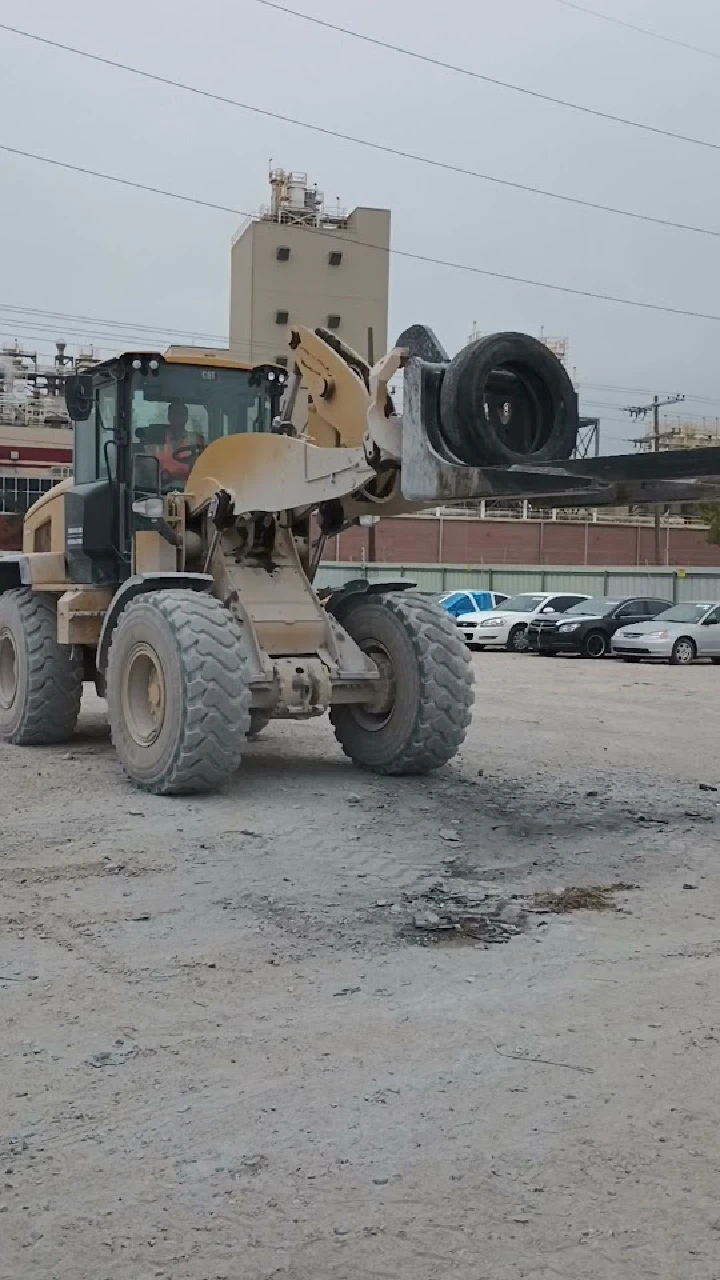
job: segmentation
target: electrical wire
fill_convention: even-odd
[[[453,163],[406,150],[306,121],[299,118],[244,102],[77,48],[0,22],[0,29],[74,55],[199,97],[370,150],[476,180],[572,205],[662,227],[715,238],[720,237],[720,229],[712,228],[661,217],[562,193],[470,169]],[[720,143],[686,139],[720,152]],[[270,0],[257,0],[258,3],[270,3]]]
[[[309,235],[322,236],[325,241],[331,240],[374,249],[402,259],[438,266],[448,269],[573,296],[608,302],[647,311],[715,322],[720,322],[720,314],[705,312],[634,299],[543,281],[393,247],[389,248],[323,229],[303,227],[298,229]],[[79,173],[131,189],[158,195],[184,203],[247,218],[254,216],[246,211],[125,178],[0,143],[0,151],[75,173]]]
[[[116,329],[130,330],[134,332],[147,331],[169,335],[199,338],[210,340],[218,340],[225,345],[227,341],[227,334],[211,334],[203,333],[199,330],[179,329],[158,324],[154,325],[106,319],[94,316],[78,315],[65,312],[52,311],[13,304],[0,301],[0,311],[19,313],[70,322],[86,322]]]
[[[367,34],[306,13],[274,0],[254,0],[264,7],[400,55],[545,102],[621,125],[697,146],[720,150],[720,143],[687,135],[590,107],[493,77],[381,39]]]
[[[720,60],[720,52],[686,42],[674,37],[671,37],[611,15],[600,12],[577,3],[573,0],[555,0],[555,2],[575,11],[618,26],[661,42],[669,44],[700,55]]]
[[[657,392],[655,388],[642,387],[600,383],[584,382],[574,384],[579,388],[614,392],[626,394],[653,395]],[[720,405],[720,399],[695,395],[686,395],[685,399],[692,402]],[[665,396],[675,394],[664,391],[656,393]]]

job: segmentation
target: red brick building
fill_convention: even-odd
[[[375,558],[381,562],[415,564],[500,565],[507,564],[546,565],[645,566],[654,564],[654,530],[651,523],[640,524],[596,521],[485,519],[425,516],[382,520],[375,528]],[[720,567],[720,546],[709,544],[704,528],[677,523],[661,527],[662,562],[674,566]],[[328,541],[325,560],[360,561],[368,559],[368,528],[355,527]]]

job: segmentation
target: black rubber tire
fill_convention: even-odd
[[[57,641],[57,597],[31,592],[28,588],[10,589],[0,596],[0,654],[4,635],[13,646],[17,682],[15,693],[3,696],[0,682],[0,740],[20,745],[48,745],[66,742],[74,732],[79,714],[83,679],[83,657],[80,649],[59,645]]]
[[[524,334],[505,332],[482,338],[466,346],[449,364],[444,375],[440,392],[440,426],[442,438],[450,452],[462,464],[477,466],[511,465],[526,461],[530,456],[537,463],[569,459],[575,446],[579,422],[576,394],[569,375],[559,359],[539,340]],[[500,412],[505,403],[511,403],[513,413],[505,423]]]
[[[526,627],[522,624],[517,624],[511,628],[505,647],[508,651],[514,653],[527,652]],[[524,642],[521,642],[521,637],[525,637]]]
[[[250,711],[250,727],[247,735],[251,739],[257,738],[260,734],[267,726],[271,719],[270,714],[258,709]]]
[[[678,637],[673,645],[669,662],[672,665],[689,665],[697,658],[697,648],[693,640],[689,637]],[[680,656],[685,652],[691,652],[691,657]]]
[[[352,705],[340,704],[331,708],[330,718],[342,750],[357,766],[382,775],[425,774],[442,766],[456,754],[465,738],[474,699],[471,655],[445,611],[412,591],[374,594],[357,600],[344,616],[343,627],[366,652],[377,642],[389,656],[400,693],[384,722],[370,729],[363,721],[368,713]]]
[[[134,784],[155,794],[192,794],[217,790],[238,769],[250,727],[250,669],[241,627],[235,617],[214,597],[189,590],[173,589],[147,593],[134,599],[121,614],[112,637],[107,666],[107,696],[112,739],[123,768]],[[165,714],[156,738],[146,745],[137,742],[128,728],[123,696],[123,683],[129,658],[138,644],[150,645],[160,664],[165,691]]]
[[[598,630],[594,630],[589,632],[584,638],[582,645],[582,653],[583,657],[593,659],[601,659],[607,655],[609,647],[609,642],[607,637],[604,632]]]

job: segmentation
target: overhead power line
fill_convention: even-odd
[[[555,0],[555,2],[575,11],[618,26],[661,42],[669,44],[700,55],[720,60],[720,52],[692,44],[674,37],[669,36],[630,22],[624,19],[589,8],[572,0]]]
[[[208,341],[212,339],[227,343],[227,334],[206,334],[200,330],[180,329],[158,324],[152,325],[114,320],[92,316],[78,315],[65,312],[52,311],[13,304],[0,301],[0,311],[45,318],[73,323],[82,322],[135,332],[146,331],[168,335],[201,338]]]
[[[613,384],[578,381],[575,386],[588,390],[597,390],[628,394],[653,395],[652,388]],[[687,394],[684,399],[692,402],[720,405],[720,399],[711,397]],[[660,395],[667,396],[674,394],[668,392],[661,392]]]
[[[716,322],[720,322],[720,314],[705,312],[619,296],[530,278],[393,247],[383,251],[395,257],[480,276],[528,286],[568,295],[603,301],[648,311]],[[128,188],[146,192],[192,205],[232,214],[240,218],[249,218],[254,215],[246,211],[125,178],[0,143],[0,151],[72,172],[79,173]],[[302,227],[302,233],[378,250],[379,245],[322,229]]]
[[[698,146],[719,150],[720,143],[688,135],[580,104],[491,76],[390,42],[309,14],[273,0],[254,0],[262,6],[391,52],[520,94],[577,112],[635,129]]]
[[[239,100],[68,45],[0,22],[0,29],[33,41],[153,82],[215,102],[370,150],[490,184],[557,201],[562,203],[671,229],[719,238],[720,230],[640,212],[547,189],[478,171],[450,162],[361,137]],[[720,143],[698,143],[720,151]],[[260,4],[271,0],[258,0]]]

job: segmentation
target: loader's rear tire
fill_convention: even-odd
[[[215,597],[188,590],[178,589],[147,593],[133,600],[120,616],[111,641],[107,672],[107,697],[113,742],[126,773],[137,786],[156,794],[188,794],[212,791],[221,786],[238,768],[250,726],[250,672],[242,631],[236,619]]]
[[[425,774],[445,764],[456,754],[464,739],[471,719],[473,677],[470,654],[445,611],[412,592],[391,592],[358,598],[343,616],[343,627],[364,652],[373,658],[382,676],[374,701],[365,705],[339,704],[331,708],[330,717],[337,738],[344,751],[358,767],[386,775]]]
[[[57,607],[55,597],[20,588],[9,590],[0,596],[0,740],[21,745],[49,745],[67,741],[73,734],[79,713],[83,678],[83,662],[81,650],[57,644]]]

